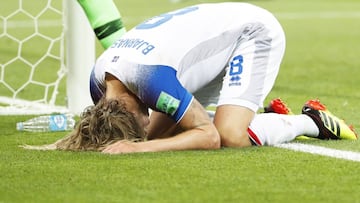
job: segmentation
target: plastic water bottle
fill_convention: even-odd
[[[21,131],[38,132],[44,132],[61,131],[65,131],[74,129],[75,123],[74,114],[54,114],[52,115],[44,115],[33,118],[23,122],[18,122],[16,125],[17,130]]]

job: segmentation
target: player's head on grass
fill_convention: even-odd
[[[66,137],[56,142],[56,149],[65,150],[85,150],[100,151],[105,147],[119,140],[143,141],[145,137],[144,129],[140,127],[133,114],[126,110],[124,103],[118,101],[118,100],[102,98],[95,106],[91,106],[84,110],[78,123],[73,131],[69,133]]]

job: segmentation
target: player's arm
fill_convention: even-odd
[[[113,154],[125,153],[140,152],[147,152],[170,151],[184,150],[201,149],[216,149],[220,148],[220,137],[214,125],[205,110],[199,102],[194,98],[191,104],[183,117],[178,124],[184,131],[180,133],[167,138],[161,139],[156,139],[144,142],[137,142],[137,143],[126,141],[120,141],[109,146],[102,152]]]
[[[169,137],[173,134],[174,130],[176,127],[176,123],[169,117],[165,114],[160,112],[155,111],[151,113],[150,118],[150,123],[146,130],[148,140],[163,138]]]
[[[175,134],[179,133],[182,131],[179,125],[176,125],[176,122],[167,115],[163,113],[159,112],[153,111],[150,116],[150,123],[146,130],[147,134],[147,139],[150,140],[162,138],[166,138],[174,135]]]
[[[95,0],[78,0],[78,2],[83,9],[87,17],[90,24],[93,29],[96,36],[100,42],[102,46],[106,49],[109,47],[124,34],[126,30],[123,24],[121,15],[115,4],[112,0],[103,0],[99,1]]]

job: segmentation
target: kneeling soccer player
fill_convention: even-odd
[[[285,49],[285,37],[282,27],[271,13],[252,4],[227,2],[195,5],[156,16],[136,26],[121,37],[98,58],[90,77],[90,90],[95,106],[85,112],[76,131],[66,138],[55,143],[53,149],[78,150],[99,150],[105,153],[115,154],[122,153],[201,149],[217,149],[221,147],[246,147],[254,145],[272,145],[290,141],[301,135],[323,139],[357,139],[356,134],[342,121],[329,112],[319,101],[311,100],[306,103],[301,115],[286,115],[274,113],[256,114],[273,86],[278,73]],[[217,103],[216,111],[213,120],[208,115],[204,107],[212,103]],[[148,107],[153,110],[149,118]],[[134,142],[128,140],[139,140],[143,142]]]

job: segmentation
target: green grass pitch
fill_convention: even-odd
[[[15,123],[27,119],[33,116],[0,116],[0,203],[25,202],[119,202],[141,203],[146,202],[202,203],[207,202],[322,202],[332,202],[351,203],[360,202],[360,175],[358,175],[360,163],[311,154],[298,152],[272,147],[256,147],[241,149],[224,149],[213,151],[190,151],[119,155],[113,156],[90,152],[56,152],[26,151],[17,146],[24,144],[38,145],[52,142],[66,135],[66,132],[52,133],[37,133],[16,132]],[[360,0],[260,0],[250,2],[272,11],[284,27],[287,39],[287,49],[277,82],[266,102],[275,97],[280,97],[288,103],[294,112],[299,112],[305,101],[311,98],[319,98],[334,113],[353,125],[360,133],[360,116],[358,112],[360,97],[359,85],[360,65]],[[167,0],[114,0],[122,14],[125,25],[129,29],[146,18],[168,10],[202,2],[217,2],[207,1],[184,0],[179,3],[171,3]],[[360,145],[358,141],[318,141],[310,140],[301,142],[336,149],[360,152]],[[4,49],[5,41],[0,44],[0,58],[16,53],[16,47]],[[102,50],[97,42],[99,55]],[[8,5],[18,1],[6,1]],[[0,95],[6,94],[0,87]],[[60,93],[60,100],[65,98]]]

